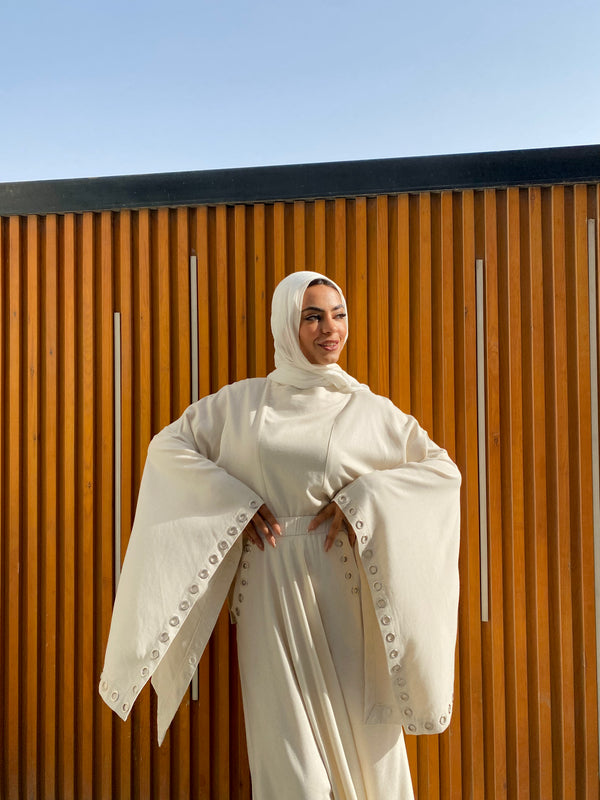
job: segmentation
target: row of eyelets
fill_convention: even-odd
[[[190,607],[190,602],[184,598],[179,604],[179,610],[185,613]],[[171,640],[168,632],[164,631],[158,637],[160,642],[165,644]],[[192,583],[188,590],[190,594],[195,595],[199,593],[199,584]],[[220,541],[217,546],[223,553],[230,548],[227,541]],[[170,618],[169,623],[172,627],[176,627],[181,623],[178,615]],[[207,569],[203,569],[197,573],[201,579],[206,580],[210,574]],[[139,672],[144,679],[150,674],[148,666],[143,666]],[[232,537],[238,535],[238,529],[232,525],[226,532]],[[152,659],[157,660],[160,656],[159,649],[153,649],[150,654]],[[119,692],[115,689],[110,696],[112,702],[117,702],[119,698]],[[214,554],[209,557],[209,562],[214,565],[218,563],[219,557]],[[243,511],[237,518],[239,522],[246,522],[247,516]],[[197,662],[197,656],[193,655],[189,657],[190,665],[195,666]],[[109,687],[108,683],[105,679],[100,686],[105,693]],[[255,499],[248,503],[252,509],[256,509],[259,505]],[[137,684],[132,687],[132,694],[137,695],[139,688]],[[126,713],[130,707],[128,703],[123,703],[122,710]],[[246,561],[242,565],[244,569],[248,569],[248,565]],[[244,551],[249,551],[250,547],[245,544]],[[248,585],[245,579],[241,581],[242,585]],[[241,593],[238,597],[240,603],[243,599]],[[239,608],[235,610],[239,614]]]

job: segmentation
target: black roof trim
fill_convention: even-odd
[[[600,181],[600,144],[571,147],[337,162],[135,175],[78,179],[0,183],[0,215],[46,214],[128,208],[168,207],[224,203],[248,203],[284,200],[363,196],[417,191],[595,182]]]

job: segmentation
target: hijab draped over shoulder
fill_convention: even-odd
[[[319,365],[310,363],[301,350],[299,342],[299,331],[304,293],[311,282],[319,279],[326,281],[336,289],[347,313],[346,303],[342,290],[329,278],[313,271],[299,271],[289,275],[280,282],[274,292],[272,300],[271,326],[275,348],[275,370],[268,375],[268,379],[276,383],[303,389],[319,386],[329,386],[343,392],[351,392],[368,389],[366,385],[360,383],[346,372],[337,364]]]

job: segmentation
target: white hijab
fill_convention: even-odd
[[[299,330],[304,293],[313,280],[322,279],[333,285],[338,292],[346,310],[346,301],[340,288],[329,278],[316,272],[302,271],[290,274],[279,283],[274,292],[272,300],[271,326],[275,347],[275,370],[267,376],[274,382],[303,389],[318,386],[331,386],[342,392],[351,392],[367,388],[343,370],[338,364],[320,365],[310,363],[301,350],[299,342]]]

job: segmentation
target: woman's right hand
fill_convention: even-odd
[[[280,537],[282,534],[281,527],[267,505],[263,504],[258,510],[246,527],[242,533],[262,551],[264,547],[263,537],[272,547],[276,547],[276,541],[275,534]]]

